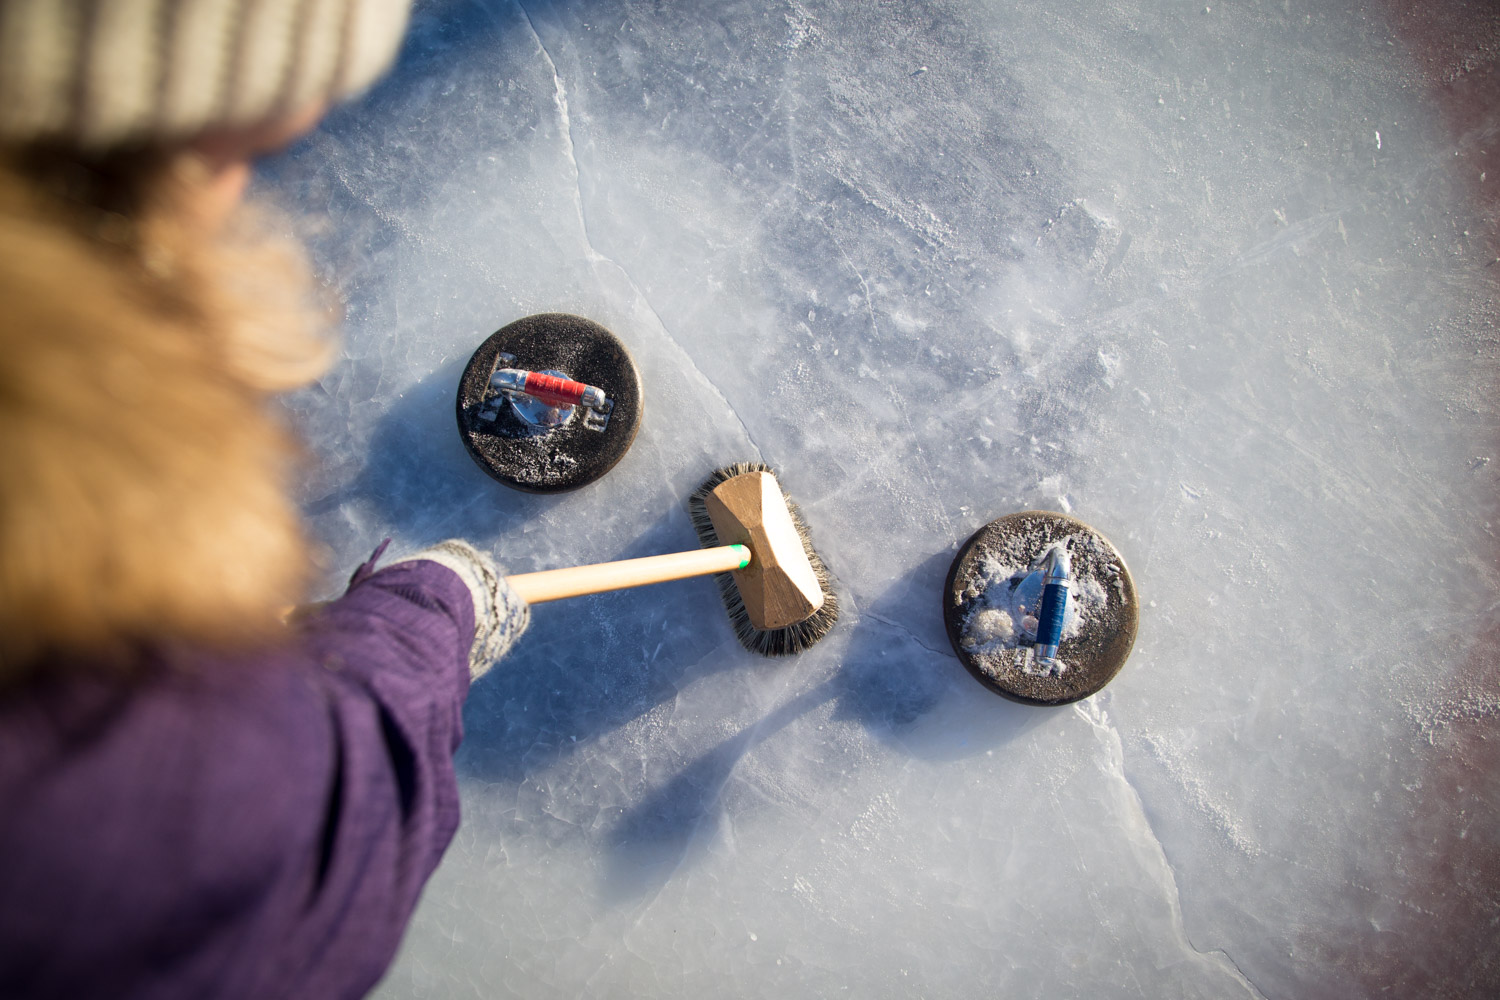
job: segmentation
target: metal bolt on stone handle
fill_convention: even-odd
[[[495,389],[523,393],[551,406],[557,407],[580,406],[591,409],[602,409],[607,403],[606,395],[601,388],[547,374],[507,368],[496,370],[491,377],[490,384]]]

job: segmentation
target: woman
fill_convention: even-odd
[[[486,556],[456,541],[381,568],[361,566],[343,597],[286,625],[282,610],[301,599],[313,560],[285,488],[298,452],[265,407],[267,395],[316,377],[331,351],[301,257],[240,201],[254,156],[280,147],[313,125],[328,105],[365,87],[388,65],[406,23],[406,0],[0,0],[0,990],[0,997],[361,997],[387,967],[420,890],[458,825],[453,762],[467,684],[524,630],[529,612]]]

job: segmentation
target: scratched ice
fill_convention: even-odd
[[[788,0],[676,4],[427,3],[392,78],[263,172],[260,184],[302,216],[320,266],[347,306],[347,356],[319,386],[289,401],[321,464],[304,486],[308,516],[342,574],[387,534],[409,548],[457,533],[491,546],[517,571],[691,547],[684,497],[716,465],[757,458],[776,466],[838,580],[847,615],[830,637],[790,662],[740,651],[707,581],[542,606],[519,650],[473,690],[459,759],[465,823],[427,894],[381,997],[1031,996],[1182,997],[1492,994],[1497,984],[1497,688],[1497,212],[1496,17],[1468,7],[1331,0],[1241,3]],[[1003,702],[970,680],[946,646],[938,597],[955,547],[988,519],[1032,507],[1070,510],[1111,537],[1131,565],[1144,605],[1135,655],[1102,696],[1045,712]],[[460,368],[486,334],[518,316],[559,309],[599,320],[630,344],[646,381],[646,420],[631,453],[608,477],[578,493],[547,499],[505,491],[471,464],[452,424]]]

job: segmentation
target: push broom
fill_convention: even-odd
[[[703,548],[698,550],[514,575],[506,581],[528,604],[719,573],[720,591],[740,642],[749,650],[766,655],[795,654],[823,637],[837,620],[838,606],[826,568],[812,547],[804,524],[767,465],[744,462],[718,470],[689,497],[689,512]]]

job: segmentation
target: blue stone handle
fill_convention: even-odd
[[[1038,621],[1035,644],[1040,647],[1045,647],[1054,650],[1059,645],[1063,629],[1069,588],[1066,584],[1051,583],[1044,586]]]

